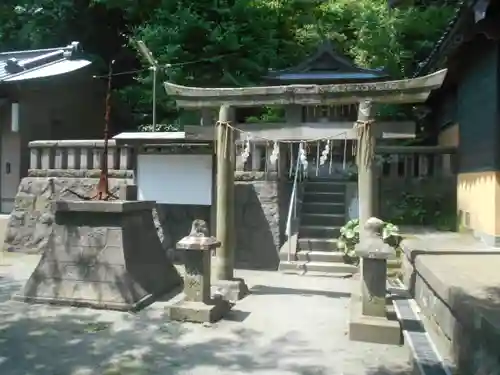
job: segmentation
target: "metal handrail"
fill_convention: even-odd
[[[292,235],[292,220],[297,217],[297,204],[298,188],[298,184],[302,179],[302,170],[301,153],[299,148],[299,150],[295,167],[295,172],[293,185],[288,212],[286,227],[286,230],[285,230],[288,241],[288,261],[291,262],[291,243],[290,239]]]

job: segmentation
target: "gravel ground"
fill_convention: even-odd
[[[21,287],[38,261],[38,256],[6,254],[0,261],[0,374],[13,375],[240,375],[409,375],[407,349],[402,347],[350,342],[347,333],[349,291],[358,285],[355,280],[326,277],[286,275],[275,272],[239,271],[236,276],[244,278],[253,293],[236,304],[227,319],[213,325],[198,325],[185,323],[169,322],[164,313],[165,302],[158,302],[136,314],[24,304],[10,300],[10,296]]]

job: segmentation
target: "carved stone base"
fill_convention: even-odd
[[[154,202],[109,201],[54,201],[56,215],[52,233],[48,246],[35,270],[20,293],[12,298],[23,302],[73,305],[104,309],[135,310],[155,301],[159,297],[172,291],[182,283],[182,279],[162,248],[153,222],[152,213]]]
[[[235,278],[232,280],[218,280],[212,283],[213,289],[215,293],[221,295],[222,298],[227,301],[234,302],[242,299],[249,294],[249,290],[244,280],[239,278]]]
[[[171,320],[199,323],[213,323],[223,318],[226,313],[230,310],[232,306],[229,302],[222,299],[215,299],[206,304],[201,302],[181,300],[181,301],[175,303],[171,306],[166,307],[167,314]]]
[[[350,340],[355,341],[367,342],[394,345],[402,345],[402,333],[399,321],[397,319],[390,300],[386,306],[386,314],[384,317],[363,315],[362,310],[362,300],[360,294],[353,294],[351,297],[351,306],[349,324],[349,336]]]

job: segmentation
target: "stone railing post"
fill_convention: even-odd
[[[118,151],[115,145],[111,145],[111,143],[108,148],[107,163],[108,170],[109,169],[116,169],[116,165],[119,163],[116,163],[117,159],[117,157],[120,155],[116,152]]]
[[[177,249],[182,250],[186,250],[185,255],[184,299],[168,307],[167,309],[170,319],[180,321],[188,321],[200,323],[209,323],[214,322],[222,318],[225,313],[231,308],[230,303],[221,298],[212,299],[210,290],[211,288],[211,254],[214,249],[220,246],[221,243],[214,237],[209,237],[209,232],[206,222],[202,220],[194,220],[190,234],[182,239],[177,244]]]
[[[30,147],[30,169],[40,169],[41,167],[41,153],[39,148],[34,147]]]
[[[102,144],[101,146],[100,142],[96,142],[95,141],[94,146],[91,150],[92,156],[92,165],[88,167],[90,168],[88,169],[99,169],[100,167],[103,149]]]
[[[130,164],[131,154],[131,149],[128,147],[122,147],[120,148],[119,157],[119,166],[118,166],[120,170],[126,170],[130,168],[131,162]]]
[[[55,155],[54,158],[54,169],[66,169],[67,167],[67,148],[56,145],[55,149],[54,150]]]
[[[66,160],[68,169],[77,169],[78,167],[79,159],[77,151],[79,150],[73,147],[69,147],[71,148],[67,148]]]
[[[349,327],[351,340],[399,345],[401,341],[401,329],[398,321],[389,319],[387,304],[387,292],[386,288],[387,276],[387,259],[395,254],[395,250],[382,240],[382,231],[385,224],[382,220],[373,217],[368,219],[363,229],[365,234],[361,239],[355,250],[362,262],[361,289],[361,297],[353,293],[351,301],[353,305],[351,309],[351,319]]]
[[[250,154],[252,169],[254,171],[260,171],[261,169],[262,150],[262,146],[258,144],[254,143],[251,144],[252,149]]]
[[[77,149],[80,155],[80,169],[84,170],[89,168],[91,165],[91,160],[92,162],[91,156],[92,150],[88,148],[82,147]]]
[[[42,146],[41,147],[41,169],[47,170],[50,169],[54,169],[54,147],[56,146],[57,142],[52,141],[48,141]]]

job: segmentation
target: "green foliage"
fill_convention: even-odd
[[[329,38],[336,44],[339,51],[366,67],[383,67],[394,77],[405,77],[415,70],[417,63],[425,58],[443,31],[452,13],[452,7],[438,2],[435,6],[410,6],[389,10],[386,0],[334,0],[320,1],[262,0],[80,0],[2,0],[0,7],[0,50],[43,48],[63,45],[75,40],[82,42],[84,49],[93,56],[97,68],[104,70],[111,59],[118,59],[115,71],[147,68],[147,63],[141,60],[138,53],[125,35],[144,41],[164,68],[159,74],[157,92],[157,115],[159,123],[175,124],[179,113],[160,85],[165,78],[180,84],[198,86],[239,86],[259,84],[269,68],[279,69],[293,65],[313,51],[322,39]],[[121,76],[116,78],[114,85],[120,96],[135,110],[137,124],[151,123],[152,79],[150,71],[146,70],[133,77]],[[406,109],[387,106],[380,109],[382,117],[407,117]],[[278,119],[274,114],[265,112],[260,118]]]
[[[345,256],[351,258],[356,258],[355,250],[355,246],[359,243],[359,219],[354,219],[347,222],[340,230],[340,236],[337,242],[337,246],[339,250],[343,251]]]
[[[456,231],[458,220],[454,203],[451,199],[443,194],[431,193],[423,191],[419,193],[402,192],[398,197],[393,197],[390,206],[390,218],[392,222],[401,225],[413,225],[433,227],[439,230],[452,231]]]
[[[246,118],[246,123],[271,123],[284,122],[285,118],[284,107],[264,107],[260,115],[258,116],[250,116]]]
[[[337,242],[338,249],[342,251],[346,260],[352,263],[358,263],[359,259],[355,252],[355,247],[359,242],[360,238],[359,229],[359,219],[354,219],[347,222],[340,230],[340,235]],[[385,223],[381,234],[383,241],[392,247],[397,249],[401,241],[401,237],[399,233],[399,228],[395,225],[391,223]]]

